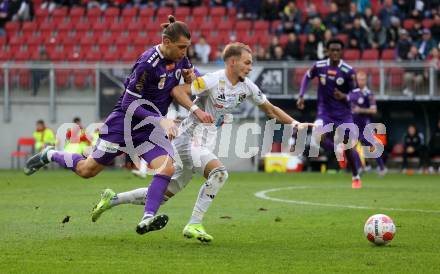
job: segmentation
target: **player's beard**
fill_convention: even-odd
[[[238,78],[240,82],[244,82],[245,80],[245,78],[241,76],[238,76]]]

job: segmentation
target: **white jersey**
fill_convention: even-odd
[[[261,91],[248,77],[242,82],[238,82],[234,87],[227,78],[224,69],[215,72],[206,74],[194,80],[191,85],[192,94],[197,96],[195,103],[200,108],[214,117],[214,126],[219,127],[224,123],[230,123],[232,120],[232,113],[246,98],[256,105],[261,105],[266,101],[266,97]],[[192,136],[195,128],[201,123],[194,115],[189,115],[182,123],[182,131]]]

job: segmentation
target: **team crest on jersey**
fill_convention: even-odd
[[[175,76],[177,80],[179,80],[181,76],[181,69],[177,69],[175,73]]]
[[[321,75],[320,80],[321,85],[326,85],[326,77],[322,76]]]
[[[221,79],[220,78],[219,83],[218,89],[220,93],[224,93],[225,92],[225,88],[226,84],[225,80]]]
[[[244,101],[246,97],[246,93],[243,93],[239,94],[239,99],[238,100],[240,103]]]
[[[359,97],[357,101],[358,104],[363,104],[364,102],[364,98],[363,97]]]
[[[166,74],[160,76],[160,80],[158,84],[158,89],[163,89],[165,85],[166,78]]]
[[[343,85],[344,83],[344,79],[342,77],[338,77],[336,80],[337,85]]]
[[[336,76],[337,75],[337,71],[335,70],[329,70],[327,71],[328,75]]]

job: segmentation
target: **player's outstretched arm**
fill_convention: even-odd
[[[213,119],[212,115],[201,110],[198,106],[193,103],[190,97],[192,93],[190,84],[185,84],[174,87],[171,93],[171,95],[178,104],[184,107],[192,113],[203,123],[212,123]]]
[[[297,121],[290,116],[281,109],[279,107],[275,106],[267,100],[262,104],[258,106],[262,111],[266,113],[266,115],[277,120],[279,122],[283,124],[291,124],[295,127],[302,128],[310,127],[312,127],[315,125],[312,123],[301,123]]]

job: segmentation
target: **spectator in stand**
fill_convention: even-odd
[[[309,34],[309,33],[313,33],[315,36],[317,41],[319,41],[323,39],[323,36],[326,29],[326,26],[324,25],[319,17],[315,17],[310,19],[308,24],[305,26],[304,33]]]
[[[187,49],[187,55],[188,59],[192,62],[200,62],[200,60],[197,55],[196,53],[193,45],[190,45]]]
[[[372,27],[372,21],[378,17],[374,15],[372,10],[371,8],[367,8],[364,13],[360,15],[362,19],[361,20],[361,24],[364,28],[369,29]]]
[[[66,141],[64,149],[64,151],[71,153],[75,153],[82,154],[86,151],[85,150],[91,143],[88,139],[86,135],[85,129],[82,127],[81,120],[79,117],[75,117],[72,122],[76,124],[77,125],[68,130],[66,136]]]
[[[421,39],[423,35],[423,26],[421,21],[415,21],[413,27],[409,32],[411,38],[413,42],[417,42],[417,41],[421,40]]]
[[[228,7],[233,5],[232,0],[211,0],[211,5],[214,6],[221,6]]]
[[[436,157],[440,157],[440,119],[438,119],[436,127],[432,135],[431,134],[430,140],[428,146],[428,151],[429,169],[430,173],[433,173],[433,164],[432,159]],[[438,172],[440,173],[440,165],[438,168]]]
[[[288,41],[284,49],[284,51],[285,55],[288,60],[301,60],[301,44],[295,33],[290,33],[288,36]]]
[[[264,47],[260,47],[257,49],[256,60],[259,61],[267,61],[269,59],[269,55]]]
[[[434,20],[433,25],[432,25],[430,30],[431,30],[432,37],[434,38],[437,43],[440,43],[440,14],[439,16],[438,14],[434,16]]]
[[[415,90],[423,83],[424,79],[424,72],[421,68],[417,68],[407,67],[404,76],[404,80],[406,88],[403,90],[403,94],[408,96],[412,96]],[[407,60],[409,61],[413,61],[417,62],[422,60],[417,48],[414,44],[410,49]]]
[[[267,51],[268,51],[268,53],[270,57],[270,58],[275,55],[275,48],[278,46],[280,46],[279,39],[278,37],[274,35],[271,40],[270,44]]]
[[[426,59],[426,58],[431,51],[432,49],[436,47],[436,44],[434,40],[432,39],[430,30],[426,28],[423,31],[423,33],[422,40],[417,43],[417,45],[418,51],[422,59]]]
[[[32,82],[33,96],[36,96],[38,92],[40,85],[41,81],[45,79],[48,79],[49,75],[49,71],[46,69],[32,69],[31,72],[32,78]],[[46,63],[50,60],[45,49],[44,48],[39,51],[39,59],[36,63]]]
[[[15,21],[27,21],[32,20],[34,15],[34,11],[33,2],[30,0],[12,0],[11,2],[16,4],[18,8],[12,16],[12,20]]]
[[[353,27],[349,34],[348,38],[349,40],[349,48],[354,49],[358,49],[362,51],[368,47],[367,33],[365,29],[361,26],[361,22],[360,17],[356,17],[353,23]]]
[[[422,13],[424,11],[422,11],[418,9],[413,9],[409,15],[408,18],[411,19],[418,21],[423,21],[424,17]]]
[[[342,29],[343,22],[341,14],[336,3],[332,2],[330,5],[330,13],[325,17],[324,22],[325,26],[329,29],[334,33],[339,33]]]
[[[406,30],[402,28],[399,32],[399,39],[396,46],[397,59],[400,61],[403,60],[407,60],[408,58],[408,54],[411,48],[412,44],[408,33],[407,30]]]
[[[390,48],[395,48],[399,39],[399,31],[401,27],[400,26],[400,19],[396,18],[398,17],[393,17],[391,21],[391,27],[386,30],[387,34],[387,47]]]
[[[287,5],[284,8],[281,15],[283,32],[286,33],[292,33],[290,32],[300,33],[301,31],[301,25],[302,21],[301,17],[301,13],[297,7],[294,1],[289,1]]]
[[[344,32],[349,33],[353,27],[353,23],[355,19],[356,18],[360,16],[360,14],[359,14],[355,3],[351,3],[353,4],[350,4],[349,11],[345,19],[344,30]]]
[[[362,14],[366,11],[367,8],[370,8],[371,10],[371,5],[370,0],[355,0],[354,2],[356,3],[357,11]]]
[[[247,0],[239,0],[237,6],[237,18],[240,19],[250,19],[252,20],[257,18],[260,11],[261,1]]]
[[[404,0],[396,0],[398,1],[394,1],[398,11],[398,17],[402,20],[403,20],[410,14],[411,10],[413,10],[415,6],[415,0],[410,1]]]
[[[149,0],[131,0],[128,2],[130,3],[125,6],[128,7],[134,7],[132,6],[139,8],[149,8]]]
[[[269,21],[278,20],[280,17],[279,13],[280,13],[279,1],[275,0],[264,0],[262,4],[261,11],[261,18]]]
[[[308,4],[306,4],[306,17],[309,18],[319,17],[321,15],[318,12],[315,4],[311,2],[308,2]]]
[[[51,129],[46,127],[45,122],[42,120],[38,120],[36,123],[36,129],[33,133],[33,136],[35,140],[35,144],[34,149],[35,147],[35,152],[39,152],[40,151],[47,146],[54,146],[56,142],[55,134],[54,133]]]
[[[381,51],[387,47],[387,32],[383,26],[382,26],[380,21],[376,16],[375,18],[372,22],[372,26],[368,36],[368,41],[371,46],[371,48],[380,50]]]
[[[203,3],[202,2],[201,0],[178,0],[178,6],[182,6],[193,7],[199,6]]]
[[[406,173],[408,166],[408,157],[415,157],[419,158],[419,168],[425,167],[425,159],[426,161],[424,142],[424,138],[423,134],[419,132],[414,124],[408,126],[407,132],[404,136],[403,143],[404,149],[403,156],[402,173]]]
[[[215,55],[215,58],[214,63],[219,66],[223,66],[224,65],[224,61],[222,57],[222,50],[221,48],[217,48]]]
[[[276,46],[274,50],[274,55],[270,57],[272,58],[269,60],[274,61],[282,61],[286,60],[284,55],[284,51],[281,45],[277,46]]]
[[[381,21],[383,26],[386,28],[390,27],[391,23],[391,18],[394,16],[399,17],[399,11],[397,7],[393,4],[393,0],[384,0],[384,2],[382,8],[379,13],[379,18]]]
[[[317,53],[318,47],[318,40],[317,42],[316,37],[313,33],[309,33],[307,36],[307,39],[304,47],[304,51],[303,55],[305,61],[306,60],[314,61],[318,59]]]
[[[178,8],[178,0],[162,0],[161,6],[166,7],[173,8],[174,10],[177,6]]]
[[[209,61],[209,57],[211,52],[211,48],[209,44],[208,45],[204,36],[201,36],[198,43],[196,44],[194,49],[196,54],[200,59],[203,64],[207,64]]]
[[[7,21],[9,21],[8,14],[8,12],[9,0],[0,0],[0,36],[4,36],[5,34],[4,27]]]
[[[333,36],[332,32],[328,29],[324,32],[324,36],[323,40],[319,41],[318,43],[317,56],[319,60],[323,59],[327,57],[326,46],[329,41],[333,38]]]

